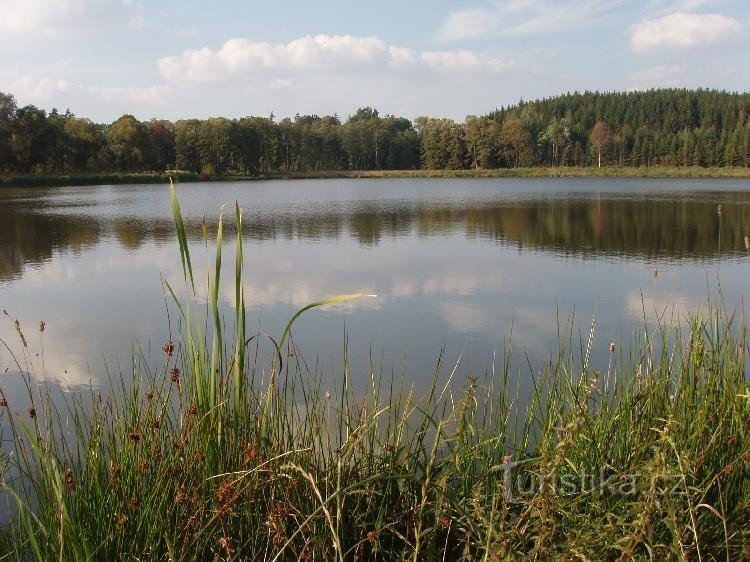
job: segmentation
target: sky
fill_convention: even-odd
[[[0,92],[12,93],[20,105],[33,104],[45,109],[57,108],[107,123],[128,112],[141,119],[255,115],[336,114],[344,118],[364,106],[412,119],[420,115],[441,116],[462,120],[467,115],[481,115],[505,105],[571,91],[613,91],[667,87],[698,87],[750,91],[750,0],[498,0],[466,2],[439,0],[380,0],[368,3],[339,0],[229,1],[161,0],[0,0]]]

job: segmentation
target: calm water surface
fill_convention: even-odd
[[[429,381],[442,346],[450,362],[462,355],[461,374],[480,372],[491,365],[494,350],[501,354],[510,336],[523,370],[525,352],[539,363],[554,351],[559,321],[586,332],[594,314],[598,320],[594,359],[606,365],[609,341],[629,336],[635,327],[660,315],[673,324],[688,311],[702,307],[720,284],[728,305],[737,306],[749,283],[750,180],[429,179],[425,180],[330,180],[186,184],[178,186],[197,270],[196,283],[204,286],[206,259],[213,259],[212,241],[204,248],[202,222],[213,233],[222,205],[231,219],[235,199],[245,210],[246,297],[250,327],[277,334],[294,310],[325,295],[360,292],[378,296],[308,313],[298,323],[294,337],[307,359],[340,368],[345,332],[348,336],[353,378],[366,378],[370,352],[385,372],[406,370],[406,378],[419,387]],[[80,385],[107,386],[107,372],[129,376],[133,345],[137,345],[158,365],[161,345],[169,339],[162,278],[184,289],[166,186],[134,185],[0,190],[0,306],[22,324],[39,376],[71,388]],[[224,301],[227,318],[232,318],[233,220],[227,220]],[[0,346],[0,384],[11,395],[22,391],[9,352]],[[12,320],[0,317],[0,336],[16,351],[20,346]],[[41,319],[47,323],[43,336],[37,331]]]

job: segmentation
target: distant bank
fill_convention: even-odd
[[[570,177],[577,178],[750,178],[750,167],[664,167],[660,166],[640,167],[611,167],[545,167],[447,170],[373,170],[355,171],[343,170],[296,172],[279,172],[255,175],[227,175],[205,176],[188,172],[178,171],[166,173],[113,174],[93,175],[51,176],[32,175],[0,177],[0,187],[52,187],[56,186],[167,183],[170,177],[178,182],[207,181],[247,181],[279,179],[394,178],[519,178],[527,177],[544,178]]]

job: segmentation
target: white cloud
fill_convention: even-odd
[[[422,59],[429,67],[442,70],[457,71],[477,69],[481,68],[487,70],[500,72],[506,69],[512,63],[503,59],[483,56],[467,50],[458,50],[454,51],[428,52],[422,53]]]
[[[62,79],[55,79],[46,77],[40,78],[33,76],[23,76],[11,82],[11,89],[17,97],[25,102],[40,104],[54,101],[61,96],[82,95],[104,102],[120,102],[142,106],[159,105],[166,102],[170,89],[169,85],[154,85],[143,87],[106,87],[85,85]]]
[[[737,19],[719,14],[701,14],[682,12],[676,12],[663,17],[640,22],[630,27],[630,45],[632,50],[637,53],[650,53],[668,50],[672,51],[685,50],[705,46],[715,45],[726,41],[739,34],[742,29],[742,25]]]
[[[11,90],[23,99],[27,98],[36,101],[44,101],[49,100],[59,94],[68,92],[74,89],[74,85],[70,82],[66,80],[60,80],[48,78],[43,78],[39,79],[29,76],[24,76],[11,83]]]
[[[140,17],[132,3],[127,0],[0,0],[0,32],[16,35],[27,35],[35,38],[60,36],[68,32],[104,25],[137,22]]]
[[[662,65],[637,71],[629,76],[629,88],[632,90],[640,90],[663,87],[674,87],[685,86],[684,80],[685,76],[685,68],[680,65]]]
[[[469,71],[477,69],[501,71],[510,63],[500,58],[475,53],[467,50],[418,52],[412,49],[390,45],[376,37],[360,37],[349,35],[309,35],[281,44],[273,44],[265,42],[254,42],[244,38],[229,39],[218,51],[207,47],[185,51],[181,55],[164,57],[159,60],[159,70],[166,80],[176,82],[214,82],[273,71],[308,72],[349,75],[358,69],[369,69],[393,70],[420,65],[432,69],[456,71]]]
[[[576,31],[601,21],[617,8],[621,1],[595,0],[505,0],[480,8],[476,7],[457,10],[449,14],[442,24],[438,32],[438,39],[449,41],[456,41],[493,36],[523,36]]]
[[[452,13],[448,16],[442,25],[439,34],[439,38],[448,41],[455,41],[483,36],[494,30],[497,23],[495,14],[481,8],[468,8],[470,9],[459,10]]]
[[[197,82],[206,82],[224,79],[230,76],[266,69],[288,69],[305,68],[318,70],[353,65],[372,65],[378,62],[390,62],[401,64],[410,60],[410,50],[390,46],[376,37],[357,37],[349,35],[333,36],[321,34],[305,36],[284,44],[273,44],[265,42],[253,42],[244,38],[230,39],[217,51],[206,48],[185,51],[182,55],[161,58],[158,65],[162,74],[167,80],[187,80]]]

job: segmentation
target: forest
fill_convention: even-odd
[[[750,94],[710,90],[663,89],[646,91],[573,93],[502,107],[481,116],[467,116],[462,123],[448,118],[383,116],[375,109],[365,106],[343,120],[337,115],[298,115],[277,120],[272,116],[249,116],[236,119],[223,118],[140,121],[131,115],[123,115],[113,122],[101,124],[65,111],[46,111],[31,105],[21,106],[12,94],[0,93],[0,175],[53,175],[160,172],[179,169],[207,176],[244,175],[341,170],[486,169],[527,167],[654,166],[750,167]]]

